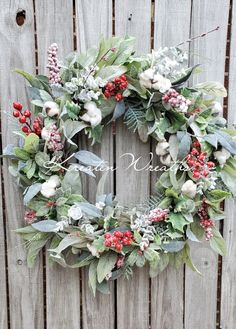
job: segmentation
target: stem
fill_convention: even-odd
[[[208,32],[203,33],[197,36],[191,38],[176,45],[175,47],[181,46],[182,45],[186,43],[189,43],[199,38],[205,37],[207,35],[215,31],[218,31],[220,27],[221,26],[217,26],[217,27],[213,29],[208,31]]]

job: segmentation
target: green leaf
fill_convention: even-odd
[[[18,158],[22,160],[26,160],[25,161],[29,159],[30,158],[30,154],[28,152],[21,148],[17,147],[14,148],[14,153],[17,157]]]
[[[144,249],[144,257],[150,262],[154,262],[158,261],[160,257],[159,258],[159,253],[153,249],[149,247],[149,249],[148,247],[145,251]]]
[[[36,162],[38,166],[43,167],[44,167],[45,164],[50,161],[50,157],[49,154],[48,154],[44,152],[38,152],[35,156],[35,162]]]
[[[120,117],[124,114],[126,109],[124,101],[119,101],[121,102],[117,102],[115,107],[111,121],[114,121]]]
[[[98,260],[94,259],[96,260],[94,260],[90,263],[89,270],[89,285],[92,291],[94,296],[96,295],[97,276],[97,270]]]
[[[31,224],[33,228],[37,230],[37,231],[44,232],[55,232],[55,230],[57,227],[57,221],[51,220],[44,220]]]
[[[123,74],[127,71],[127,68],[124,66],[119,66],[114,65],[110,66],[104,66],[98,73],[99,77],[100,77],[105,80],[110,81],[108,80],[113,80],[114,78],[119,76]]]
[[[24,196],[24,205],[27,205],[32,198],[33,200],[34,196],[35,196],[41,191],[41,187],[43,185],[39,183],[34,183],[34,184],[30,186],[30,187],[26,189]]]
[[[183,160],[189,152],[192,141],[190,135],[186,132],[177,132],[177,136],[179,140],[179,145],[177,159],[179,160]]]
[[[32,86],[36,88],[41,89],[43,88],[43,86],[39,79],[38,80],[35,76],[20,69],[15,69],[15,72],[23,76],[31,85]]]
[[[89,125],[81,121],[74,121],[70,119],[69,119],[64,122],[63,126],[65,137],[69,140],[67,141],[73,145],[76,145],[71,139],[79,132],[85,128]]]
[[[117,102],[114,97],[109,97],[111,98],[105,99],[100,100],[100,102],[99,106],[101,110],[102,116],[104,118],[112,113],[113,113],[114,110],[116,106]]]
[[[173,82],[172,84],[173,86],[180,85],[187,81],[190,77],[194,71],[199,65],[198,63],[197,65],[196,65],[193,67],[188,69],[186,75],[185,75],[179,79]]]
[[[63,239],[62,239],[60,243],[56,248],[47,250],[53,255],[51,256],[59,255],[66,249],[71,246],[78,244],[81,242],[81,238],[77,236],[68,235]]]
[[[217,149],[218,141],[218,139],[216,135],[214,134],[207,134],[209,135],[203,136],[203,138],[204,140],[211,145]]]
[[[37,257],[39,253],[46,244],[49,239],[51,236],[45,233],[44,238],[41,239],[36,241],[34,240],[30,241],[29,247],[27,253],[27,264],[29,267],[33,267],[35,263],[36,257]]]
[[[24,146],[24,150],[29,153],[36,153],[39,145],[39,136],[33,133],[31,133],[26,137]]]
[[[136,263],[138,256],[138,252],[137,254],[138,249],[134,249],[130,254],[127,259],[127,265],[132,266],[130,267],[134,266],[135,262]]]
[[[225,256],[227,252],[226,245],[224,240],[222,236],[219,231],[215,228],[213,228],[213,236],[214,237],[210,238],[209,242],[212,249],[222,256]]]
[[[227,91],[223,85],[219,82],[211,81],[206,82],[200,83],[194,86],[194,88],[202,92],[217,98],[220,97],[226,97],[227,95]]]
[[[114,253],[109,252],[104,254],[100,257],[97,267],[97,275],[98,283],[101,283],[106,277],[111,272],[115,265],[117,260],[117,255]]]
[[[204,230],[200,224],[198,220],[197,222],[194,218],[194,222],[190,224],[190,226],[191,230],[198,240],[201,240],[203,238],[204,234]]]
[[[101,211],[95,206],[89,203],[83,202],[82,202],[78,203],[78,204],[83,212],[89,216],[96,217],[101,217],[102,215]]]
[[[80,174],[77,170],[74,170],[70,167],[68,171],[66,173],[61,183],[61,185],[62,189],[66,192],[70,192],[72,194],[81,194],[82,192],[82,188]]]
[[[149,274],[151,278],[153,278],[157,276],[160,273],[168,266],[169,262],[169,255],[165,253],[163,253],[159,255],[161,257],[156,262],[152,263],[150,263],[150,267]]]
[[[175,213],[171,212],[168,216],[168,222],[170,222],[171,223],[173,228],[178,230],[182,232],[184,232],[184,226],[190,223],[184,218],[184,216],[180,213]]]
[[[162,246],[162,248],[166,251],[171,253],[176,252],[177,252],[183,249],[185,244],[185,241],[171,241],[167,243],[163,243]]]
[[[106,162],[99,157],[93,153],[89,151],[85,150],[80,150],[74,154],[74,157],[82,163],[89,166],[93,166],[95,167],[102,166]]]
[[[231,195],[229,192],[217,189],[218,190],[212,190],[208,192],[207,193],[207,197],[211,200],[209,201],[213,201],[222,202],[223,200]]]

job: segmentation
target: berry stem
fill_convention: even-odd
[[[217,26],[217,27],[213,29],[199,35],[191,38],[180,43],[175,46],[176,47],[180,46],[186,43],[189,43],[195,40],[206,36],[211,33],[215,31],[218,31],[220,27],[221,26]]]

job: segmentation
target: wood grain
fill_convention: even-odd
[[[223,257],[221,287],[221,310],[220,314],[221,316],[220,327],[223,329],[230,329],[235,326],[236,318],[236,269],[235,265],[236,249],[236,244],[235,240],[236,232],[236,204],[234,200],[230,200],[225,203],[226,218],[224,221],[224,238],[226,239],[227,249],[227,255]],[[236,116],[235,112],[236,104],[236,56],[235,50],[236,42],[236,4],[233,2],[232,9],[232,16],[230,42],[230,57],[229,74],[228,97],[228,123],[231,128],[236,122]]]
[[[169,328],[178,329],[183,327],[183,322],[184,302],[183,298],[184,280],[184,266],[177,270],[169,266],[162,274],[151,280],[151,328],[156,329],[160,328],[167,329]],[[182,0],[177,2],[174,0],[169,1],[157,1],[155,8],[154,33],[154,48],[156,51],[159,47],[174,46],[183,41],[188,39],[190,31],[191,2],[187,0]],[[153,194],[155,191],[155,184],[160,173],[154,171],[151,175],[151,190]],[[155,148],[156,142],[153,141],[152,149],[154,154],[154,166],[161,165],[155,155]],[[188,46],[184,45],[183,49],[188,50]]]
[[[85,52],[89,47],[98,46],[100,37],[109,38],[112,34],[112,0],[91,0],[93,1],[78,0],[76,3],[76,20],[77,42],[77,48],[79,52]],[[114,327],[115,312],[114,305],[114,285],[111,283],[109,295],[102,295],[101,293],[97,293],[95,299],[88,285],[88,269],[82,269],[82,298],[83,328],[86,329],[109,329]],[[91,140],[88,140],[87,136],[83,136],[79,137],[79,145],[81,149],[85,149],[93,152],[109,163],[109,165],[113,165],[113,138],[111,126],[106,126],[104,129],[101,144],[97,144],[91,147]],[[95,202],[96,188],[96,183],[101,178],[101,173],[96,173],[96,180],[88,176],[84,175],[83,180],[83,188],[84,194],[91,202]],[[106,182],[105,193],[113,193],[113,175],[110,171]]]
[[[214,1],[214,6],[208,1],[197,0],[193,1],[191,23],[191,36],[198,35],[220,25],[220,30],[205,37],[197,40],[190,45],[191,59],[191,64],[202,63],[202,73],[194,76],[193,83],[212,80],[224,82],[225,57],[227,28],[229,7],[229,1],[220,0]],[[216,328],[216,310],[217,288],[218,255],[211,250],[208,243],[198,245],[193,245],[192,252],[193,261],[201,272],[202,276],[192,272],[190,269],[186,268],[185,286],[185,328],[196,328],[199,324],[199,320],[201,317],[201,326],[205,329],[211,329]]]
[[[5,224],[3,218],[3,201],[2,180],[2,166],[0,166],[0,197],[1,195],[0,202],[0,224],[1,228],[0,233],[0,265],[1,263],[0,270],[0,275],[1,279],[0,284],[0,290],[1,294],[0,295],[0,329],[5,329],[7,326],[8,319],[7,306],[8,308],[7,301],[7,285],[6,274],[6,270],[5,251],[6,253],[5,245],[4,224]]]
[[[34,19],[33,12],[33,2],[29,0],[7,1],[5,0],[1,2],[0,21],[0,42],[1,46],[0,55],[0,67],[1,79],[0,90],[2,137],[2,143],[4,148],[8,143],[16,143],[17,139],[11,132],[17,129],[15,122],[11,116],[11,112],[12,102],[17,100],[23,103],[24,107],[29,106],[26,94],[25,83],[22,78],[16,75],[13,70],[17,67],[25,70],[34,73],[35,69]],[[7,255],[8,259],[8,272],[10,315],[10,321],[11,329],[27,328],[40,329],[44,328],[43,305],[43,275],[41,257],[33,269],[28,268],[26,262],[26,251],[23,245],[21,238],[17,236],[14,230],[23,225],[23,210],[22,194],[8,171],[8,163],[4,161],[3,169],[4,187],[6,206]],[[19,10],[25,10],[26,19],[21,27],[16,24],[16,15]]]
[[[137,135],[127,129],[123,123],[117,124],[116,145],[116,162],[117,166],[116,177],[116,193],[119,201],[126,204],[142,201],[148,197],[150,189],[150,177],[148,171],[135,171],[133,167],[127,170],[127,168],[130,163],[130,158],[126,156],[121,158],[121,154],[132,153],[136,158],[141,157],[138,167],[144,166],[149,160],[150,144],[145,144],[140,141]],[[135,271],[131,280],[118,280],[117,285],[117,325],[119,329],[133,328],[146,329],[149,327],[149,280],[147,268],[133,270]],[[139,53],[146,53],[150,51],[151,15],[151,1],[136,1],[127,0],[123,1],[116,1],[115,6],[115,29],[116,35],[131,35],[136,37],[136,48]]]
[[[50,264],[46,254],[46,306],[47,328],[53,329],[60,328],[64,329],[69,328],[77,329],[80,328],[80,275],[79,270],[66,269],[61,267],[56,264]],[[58,1],[46,1],[42,2],[36,1],[35,13],[36,17],[37,29],[38,57],[38,65],[40,74],[47,74],[46,66],[47,62],[47,49],[53,42],[57,43],[59,48],[58,57],[63,58],[73,50],[73,1],[66,1],[60,0]]]

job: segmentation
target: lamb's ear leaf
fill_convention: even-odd
[[[187,71],[186,75],[177,80],[172,83],[173,86],[177,86],[181,85],[187,81],[191,76],[195,69],[201,65],[199,64],[198,64],[194,66]]]

